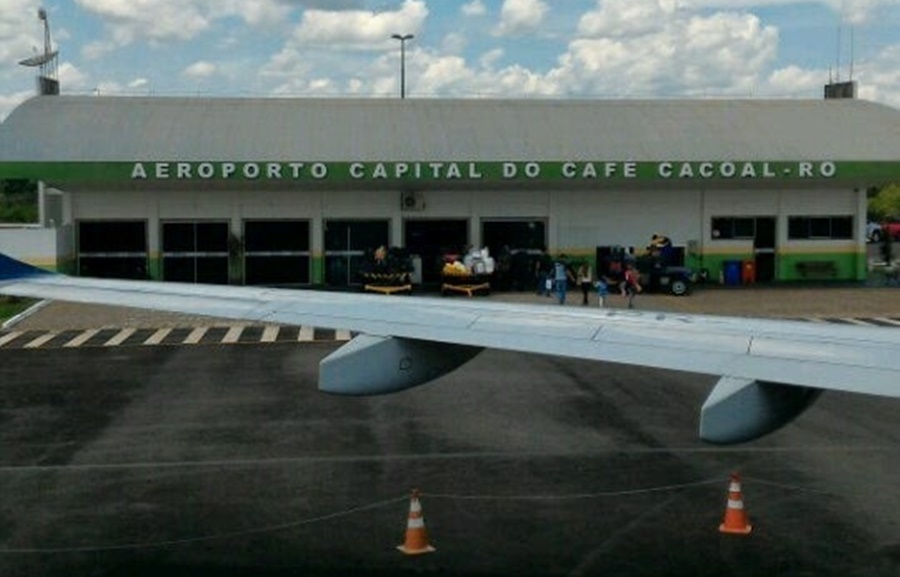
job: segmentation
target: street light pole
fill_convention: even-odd
[[[400,83],[400,95],[401,99],[405,98],[405,42],[414,38],[414,35],[410,34],[401,35],[399,34],[394,34],[390,37],[400,41],[401,47]]]

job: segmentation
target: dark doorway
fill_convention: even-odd
[[[325,266],[325,284],[334,287],[344,287],[362,284],[359,273],[367,252],[372,251],[381,246],[389,247],[389,220],[325,220],[324,227]]]
[[[209,222],[169,222],[162,222],[162,263],[163,279],[169,281],[215,284],[227,284],[229,269],[229,225],[227,221]]]
[[[310,223],[304,220],[244,220],[244,256],[245,284],[250,285],[291,286],[310,284]]]
[[[80,276],[105,278],[148,279],[148,257],[147,222],[143,220],[126,221],[78,221],[78,270]]]
[[[755,222],[754,245],[755,273],[757,282],[770,282],[775,280],[776,258],[776,217],[756,217]]]
[[[421,258],[422,268],[422,284],[439,284],[443,255],[452,254],[464,255],[469,243],[468,228],[468,221],[464,219],[443,220],[421,219],[412,219],[404,221],[404,245],[412,256],[417,256]]]

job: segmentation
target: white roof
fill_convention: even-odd
[[[58,96],[40,96],[27,101],[14,110],[0,127],[0,161],[231,161],[530,160],[635,160],[639,161],[724,160],[896,161],[900,156],[900,110],[861,100],[632,100],[332,99]]]

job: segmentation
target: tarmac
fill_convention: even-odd
[[[431,384],[385,397],[352,398],[323,395],[316,390],[317,362],[341,344],[334,342],[268,344],[0,350],[0,573],[3,577],[374,576],[671,576],[900,577],[900,508],[893,503],[900,466],[900,424],[897,400],[829,392],[788,426],[758,441],[730,447],[706,445],[697,439],[697,412],[714,381],[714,377],[491,350]],[[691,296],[638,295],[637,308],[699,313],[830,319],[847,317],[900,318],[900,289],[849,287],[701,287]],[[55,303],[44,306],[17,324],[16,330],[211,324],[207,318]],[[434,553],[409,558],[396,550],[407,538],[411,490],[421,489],[424,521]],[[753,532],[745,536],[720,533],[727,510],[731,472],[742,473],[742,499]],[[527,293],[499,293],[483,298],[547,304],[549,298]],[[580,306],[580,294],[570,293],[566,306]],[[622,308],[625,300],[613,295],[608,306]]]

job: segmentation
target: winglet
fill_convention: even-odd
[[[48,275],[53,273],[33,266],[17,260],[0,253],[0,282],[19,279],[30,278],[38,276]]]

